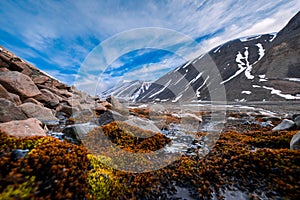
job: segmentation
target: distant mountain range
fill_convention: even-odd
[[[290,21],[281,31],[277,33],[260,35],[242,38],[233,40],[214,48],[207,53],[199,56],[199,57],[184,64],[171,71],[152,83],[139,81],[129,82],[120,86],[115,87],[105,92],[104,95],[112,95],[129,100],[141,102],[147,102],[158,101],[162,102],[193,101],[209,101],[213,92],[212,88],[225,87],[227,101],[259,101],[300,100],[300,11]],[[212,70],[218,68],[220,81],[216,82],[218,74]]]

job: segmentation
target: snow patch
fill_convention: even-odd
[[[215,53],[220,52],[220,48],[224,45],[221,45],[217,47],[216,50],[213,51],[213,53]]]
[[[262,36],[260,35],[258,36],[254,36],[248,37],[250,36],[240,38],[241,43],[242,42],[245,42],[253,40],[258,39]]]
[[[182,94],[178,96],[173,100],[172,101],[173,103],[177,102],[183,95],[184,94]]]
[[[257,75],[260,76],[258,77],[263,79],[267,76],[265,74],[261,75]]]
[[[257,43],[256,45],[259,49],[258,50],[259,56],[258,61],[262,59],[262,58],[265,54],[265,50],[262,45],[261,43]]]
[[[276,38],[277,34],[278,33],[274,33],[270,34],[274,36],[269,40],[271,42]]]
[[[274,88],[265,86],[253,85],[254,88],[263,88],[271,91],[271,94],[275,94],[276,95],[284,98],[290,100],[300,99],[300,97],[291,95],[292,94],[282,94],[282,91]]]
[[[236,77],[244,71],[245,71],[245,74],[248,79],[253,79],[254,77],[255,76],[251,75],[252,66],[249,63],[248,58],[249,54],[248,47],[247,48],[246,46],[245,51],[243,56],[240,50],[236,56],[236,62],[238,66],[239,70],[235,72],[232,76],[225,80],[220,83],[221,84],[223,84],[231,80]],[[243,62],[243,58],[246,62],[246,63]]]
[[[192,61],[187,62],[182,68],[183,68],[183,69],[187,67]]]
[[[189,82],[190,85],[195,82],[202,76],[203,72],[200,73],[194,78]]]
[[[300,78],[285,78],[285,80],[293,81],[296,82],[300,82]]]
[[[148,97],[151,98],[155,96],[163,91],[170,85],[171,81],[170,79],[162,89]]]
[[[207,76],[207,77],[204,81],[202,85],[196,90],[196,96],[199,97],[200,97],[200,89],[205,85],[209,78],[209,76]]]
[[[247,94],[248,95],[252,93],[251,91],[244,91],[240,92],[243,94]]]

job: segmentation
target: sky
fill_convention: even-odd
[[[284,27],[287,23],[300,9],[300,0],[203,0],[199,1],[183,0],[125,0],[67,0],[63,1],[55,0],[26,0],[22,1],[16,0],[1,0],[0,5],[0,45],[6,48],[25,60],[33,64],[50,75],[65,83],[76,86],[91,93],[95,90],[95,82],[102,91],[119,82],[137,79],[144,80],[155,80],[170,70],[174,69],[188,60],[196,57],[223,43],[236,38],[260,34],[277,32]]]

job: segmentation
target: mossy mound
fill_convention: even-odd
[[[281,131],[273,132],[267,129],[254,127],[248,126],[250,131],[246,131],[242,133],[235,131],[228,131],[222,134],[212,150],[206,157],[202,158],[198,156],[183,156],[168,166],[159,170],[145,173],[132,173],[115,170],[113,160],[115,151],[108,152],[110,156],[95,154],[83,146],[79,146],[47,137],[34,137],[20,139],[1,133],[0,172],[0,199],[7,199],[173,199],[179,196],[178,188],[187,188],[191,198],[198,199],[211,199],[213,194],[219,199],[223,199],[227,190],[238,190],[249,196],[249,200],[265,196],[270,199],[297,199],[300,195],[300,151],[289,150],[289,141],[296,131]],[[168,144],[169,140],[162,135],[154,135],[149,138],[136,138],[132,132],[140,129],[123,124],[127,129],[127,133],[120,127],[120,123],[116,122],[94,130],[88,135],[86,141],[98,146],[105,136],[117,146],[122,147],[124,151],[131,153],[138,152],[149,152]],[[12,151],[17,148],[30,149],[30,153],[16,161],[11,160]],[[206,133],[198,133],[200,137]],[[102,130],[101,135],[97,131]],[[133,159],[128,161],[134,163]],[[150,164],[145,161],[145,165]]]

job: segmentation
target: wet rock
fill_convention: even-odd
[[[65,136],[64,133],[58,132],[50,132],[48,135],[52,137],[56,138],[62,141],[64,141]]]
[[[35,118],[43,122],[43,124],[49,125],[53,126],[58,125],[59,120],[54,116],[51,110],[51,109],[32,103],[25,103],[19,106],[26,115],[31,118]]]
[[[15,149],[17,150],[13,150],[11,156],[11,160],[15,161],[19,160],[19,159],[24,157],[29,153],[29,149],[21,150],[23,149]]]
[[[9,121],[11,122],[1,123],[0,125],[0,129],[9,135],[11,135],[17,137],[37,136],[46,136],[45,130],[41,127],[42,125],[41,121],[38,120],[34,118],[28,118],[30,119],[23,120]]]
[[[300,128],[300,115],[298,116],[296,116],[294,120],[295,124],[296,124],[297,128]]]
[[[82,139],[93,129],[99,127],[96,125],[88,123],[83,123],[85,124],[78,124],[70,125],[64,128],[62,132],[64,133],[64,138],[74,144],[81,144]]]
[[[107,111],[100,115],[100,116],[97,120],[97,124],[101,126],[109,123],[115,121],[123,121],[127,119],[126,117],[115,111],[111,110],[107,110]]]
[[[27,117],[22,111],[16,104],[6,99],[2,98],[0,98],[0,122],[8,122],[14,120],[22,120],[27,119]]]
[[[274,128],[272,129],[273,131],[288,130],[292,129],[295,125],[295,124],[292,120],[284,119],[283,121]]]
[[[0,82],[6,89],[8,91],[19,95],[22,99],[27,98],[33,97],[37,95],[41,94],[39,90],[31,79],[30,77],[19,72],[14,71],[11,71],[7,72],[0,72]]]
[[[293,150],[300,150],[300,130],[298,133],[293,136],[290,142],[290,149]]]

